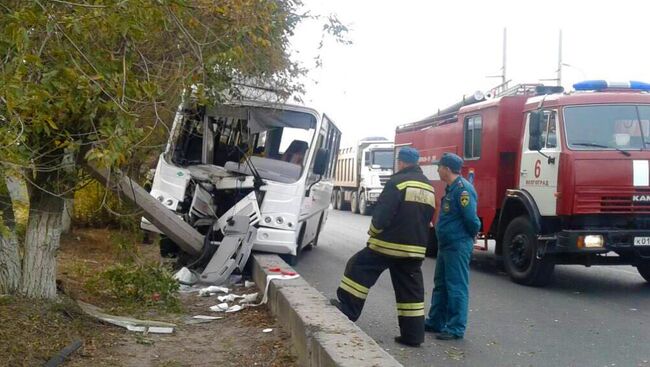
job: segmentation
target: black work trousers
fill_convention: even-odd
[[[343,278],[337,290],[337,295],[341,305],[341,310],[351,321],[356,321],[361,314],[369,290],[375,283],[385,269],[389,269],[395,294],[399,326],[402,338],[410,343],[422,343],[424,339],[424,294],[423,279],[421,269],[422,259],[396,258],[380,254],[366,247],[351,257],[347,263]]]

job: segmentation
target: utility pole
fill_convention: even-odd
[[[565,65],[562,60],[562,31],[560,28],[559,32],[558,55],[558,64],[556,72],[556,78],[548,79],[538,79],[541,81],[555,81],[557,85],[557,86],[561,86],[562,82],[562,67]]]
[[[502,86],[503,84],[505,88],[506,80],[506,58],[507,38],[507,28],[504,27],[503,32],[503,52],[502,61],[502,77],[501,75],[502,82]]]
[[[492,89],[496,96],[497,95],[506,90],[509,82],[507,79],[506,72],[507,62],[506,64],[507,54],[507,28],[504,27],[503,32],[503,48],[501,74],[499,75],[491,75],[486,77],[491,78],[501,78],[501,84],[496,87]]]
[[[562,85],[562,68],[563,64],[562,59],[562,29],[560,29],[559,34],[559,42],[558,59],[557,80],[557,85],[560,86]]]

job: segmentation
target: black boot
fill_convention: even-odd
[[[420,344],[422,343],[416,343],[405,340],[402,336],[396,336],[394,339],[396,343],[411,347],[420,347]]]
[[[339,311],[343,312],[341,307],[341,303],[338,299],[332,298],[329,301],[331,305],[335,306]]]

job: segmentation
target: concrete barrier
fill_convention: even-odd
[[[298,363],[303,366],[378,367],[403,366],[338,310],[320,293],[301,277],[293,280],[271,280],[268,297],[268,306],[285,330],[290,331],[294,349],[298,356]],[[278,268],[288,271],[295,271],[276,255],[255,254],[252,269],[254,281],[262,291],[266,285],[266,275],[277,274],[267,269]]]

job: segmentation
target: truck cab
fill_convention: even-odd
[[[369,137],[359,140],[356,145],[340,149],[337,159],[337,168],[335,174],[335,186],[332,198],[333,207],[340,210],[348,209],[355,213],[365,215],[370,214],[380,195],[385,184],[393,173],[393,142],[383,137]]]
[[[644,278],[648,279],[650,252],[650,199],[646,196],[650,189],[648,162],[650,155],[650,95],[637,88],[608,87],[602,88],[589,83],[576,85],[577,91],[568,95],[562,94],[530,98],[525,107],[523,134],[517,187],[520,193],[530,195],[526,201],[536,204],[537,210],[528,215],[539,223],[537,244],[511,243],[510,237],[515,236],[502,222],[504,238],[510,245],[504,253],[507,266],[513,268],[510,272],[516,276],[524,276],[537,262],[515,254],[534,246],[541,263],[597,265],[606,264],[634,264]],[[507,195],[518,195],[517,190]]]

